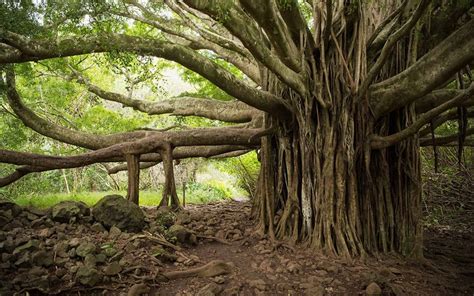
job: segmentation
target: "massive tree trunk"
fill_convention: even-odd
[[[354,97],[346,97],[341,104],[328,109],[313,109],[304,101],[293,121],[284,122],[269,118],[267,124],[277,128],[277,134],[263,140],[261,153],[262,165],[257,203],[258,210],[259,230],[267,233],[273,238],[290,238],[294,241],[303,241],[315,249],[329,253],[350,256],[394,251],[406,255],[421,256],[420,202],[421,194],[418,140],[414,138],[386,149],[373,150],[368,147],[368,137],[375,130],[382,134],[396,132],[413,119],[413,112],[408,109],[391,114],[375,125],[369,120],[370,114],[364,104],[354,104]]]
[[[368,39],[363,16],[353,24],[354,29],[336,37],[334,33],[322,34],[318,40],[321,50],[304,55],[309,69],[307,89],[311,90],[309,95],[303,95],[284,86],[271,74],[265,74],[266,90],[287,101],[292,114],[290,119],[278,119],[270,115],[266,116],[266,127],[273,127],[277,131],[275,135],[266,137],[262,142],[262,167],[256,211],[260,232],[267,233],[274,240],[289,238],[293,241],[304,242],[314,249],[330,254],[349,257],[369,254],[394,252],[417,257],[421,256],[420,201],[421,197],[419,147],[418,139],[414,137],[385,149],[373,149],[370,142],[373,134],[384,136],[403,130],[415,120],[414,106],[409,105],[380,118],[375,118],[371,109],[365,86],[367,80],[378,80],[398,74],[415,61],[407,59],[411,52],[411,44],[401,42],[395,54],[386,57],[385,66],[378,69],[371,67],[364,51]]]

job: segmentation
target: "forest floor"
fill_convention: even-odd
[[[395,256],[347,260],[329,257],[309,251],[300,246],[274,248],[273,244],[266,239],[254,235],[250,203],[232,201],[203,205],[189,205],[179,220],[197,236],[197,243],[193,237],[190,241],[196,244],[163,247],[163,237],[153,235],[152,228],[136,235],[101,229],[92,223],[61,223],[45,224],[40,212],[29,211],[23,222],[19,218],[17,226],[0,233],[0,295],[157,295],[365,295],[376,292],[379,286],[385,295],[474,295],[474,233],[472,227],[460,229],[445,227],[431,227],[425,231],[424,253],[426,258],[423,262],[406,260]],[[90,242],[108,255],[103,261],[98,256],[82,258],[78,257],[80,246],[84,242]],[[153,220],[157,212],[156,208],[144,208],[148,221]],[[85,272],[83,266],[93,265],[96,273]],[[7,250],[9,245],[23,245],[18,251]],[[45,249],[34,252],[38,244]],[[77,280],[82,272],[83,285]],[[203,271],[202,266],[210,267]]]

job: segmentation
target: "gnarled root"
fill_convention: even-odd
[[[166,272],[160,275],[169,280],[181,278],[192,277],[212,277],[224,274],[230,273],[232,268],[231,264],[225,262],[221,260],[213,260],[203,266],[196,268],[186,270],[182,271],[176,271]]]

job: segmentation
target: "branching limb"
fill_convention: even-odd
[[[388,147],[397,143],[407,138],[416,134],[425,124],[429,123],[432,119],[436,117],[445,111],[450,109],[457,105],[460,102],[465,100],[474,95],[474,83],[472,83],[470,87],[454,98],[447,102],[442,104],[435,108],[425,113],[418,118],[412,125],[401,131],[397,133],[387,136],[383,137],[379,136],[372,136],[371,141],[371,149],[382,149]]]
[[[374,64],[368,72],[367,76],[359,90],[359,97],[364,96],[369,86],[370,86],[384,64],[389,54],[392,50],[395,44],[402,38],[407,35],[416,24],[423,14],[430,2],[430,0],[421,0],[418,6],[413,14],[404,25],[390,36],[386,42],[378,58]]]
[[[298,49],[292,38],[291,34],[279,12],[277,4],[275,0],[254,1],[250,0],[242,0],[240,2],[244,9],[251,14],[253,18],[265,31],[272,45],[276,50],[278,55],[287,66],[297,73],[301,73],[302,69],[301,61],[298,58]]]
[[[247,49],[251,52],[253,56],[274,73],[278,76],[280,80],[302,95],[306,95],[307,90],[301,76],[283,63],[279,57],[272,53],[262,39],[259,29],[255,24],[255,20],[251,18],[238,6],[234,3],[220,0],[219,1],[185,0],[185,3],[195,9],[205,13],[216,20],[220,20],[227,29],[235,36],[239,38]],[[221,16],[223,13],[227,16],[223,18]]]
[[[430,126],[428,126],[419,131],[419,137],[423,137],[431,133],[431,128],[435,129],[440,126],[444,123],[451,120],[457,120],[459,119],[458,108],[456,107],[444,113],[438,117],[433,120],[430,124]],[[466,113],[467,118],[474,118],[474,110],[467,110],[467,115]]]
[[[86,86],[89,91],[106,100],[120,103],[123,105],[151,115],[168,114],[180,116],[197,116],[220,121],[240,123],[251,121],[254,117],[260,115],[260,111],[239,101],[226,102],[210,99],[205,99],[189,97],[182,97],[154,102],[132,98],[118,93],[106,91],[91,83],[79,73],[75,70],[74,74],[77,78],[78,82]]]
[[[94,36],[75,36],[71,38],[60,38],[56,40],[47,39],[41,40],[27,40],[23,36],[4,30],[0,30],[0,41],[18,49],[16,56],[12,56],[10,52],[0,52],[0,63],[14,63],[77,55],[100,52],[114,51],[118,49],[122,51],[151,56],[159,57],[176,62],[206,78],[230,95],[258,109],[273,113],[277,116],[286,117],[286,109],[280,99],[268,92],[251,87],[223,68],[199,53],[187,47],[160,40],[117,34],[109,34]]]
[[[458,71],[474,60],[474,35],[471,30],[474,26],[474,19],[464,25],[444,40],[410,67],[399,74],[379,83],[372,85],[369,90],[370,96],[370,104],[375,118],[379,118],[391,111],[396,110],[426,95],[452,77]]]
[[[434,139],[426,137],[420,139],[420,146],[453,146],[458,147],[459,133],[455,133],[457,134],[449,135],[450,136],[437,137]],[[465,146],[474,146],[474,139],[470,138],[466,138],[464,143],[462,144]],[[474,134],[474,128],[470,128],[472,129],[467,129],[465,133],[466,136]]]
[[[415,110],[417,114],[424,113],[450,100],[461,93],[462,91],[458,89],[443,89],[441,90],[436,90],[425,96],[415,101]],[[457,107],[469,107],[474,105],[474,96],[466,100],[461,102]]]

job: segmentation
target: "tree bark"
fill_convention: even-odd
[[[139,167],[140,159],[140,155],[130,154],[126,154],[125,157],[127,162],[128,176],[127,199],[132,202],[138,205],[139,203],[139,191],[140,165]]]

